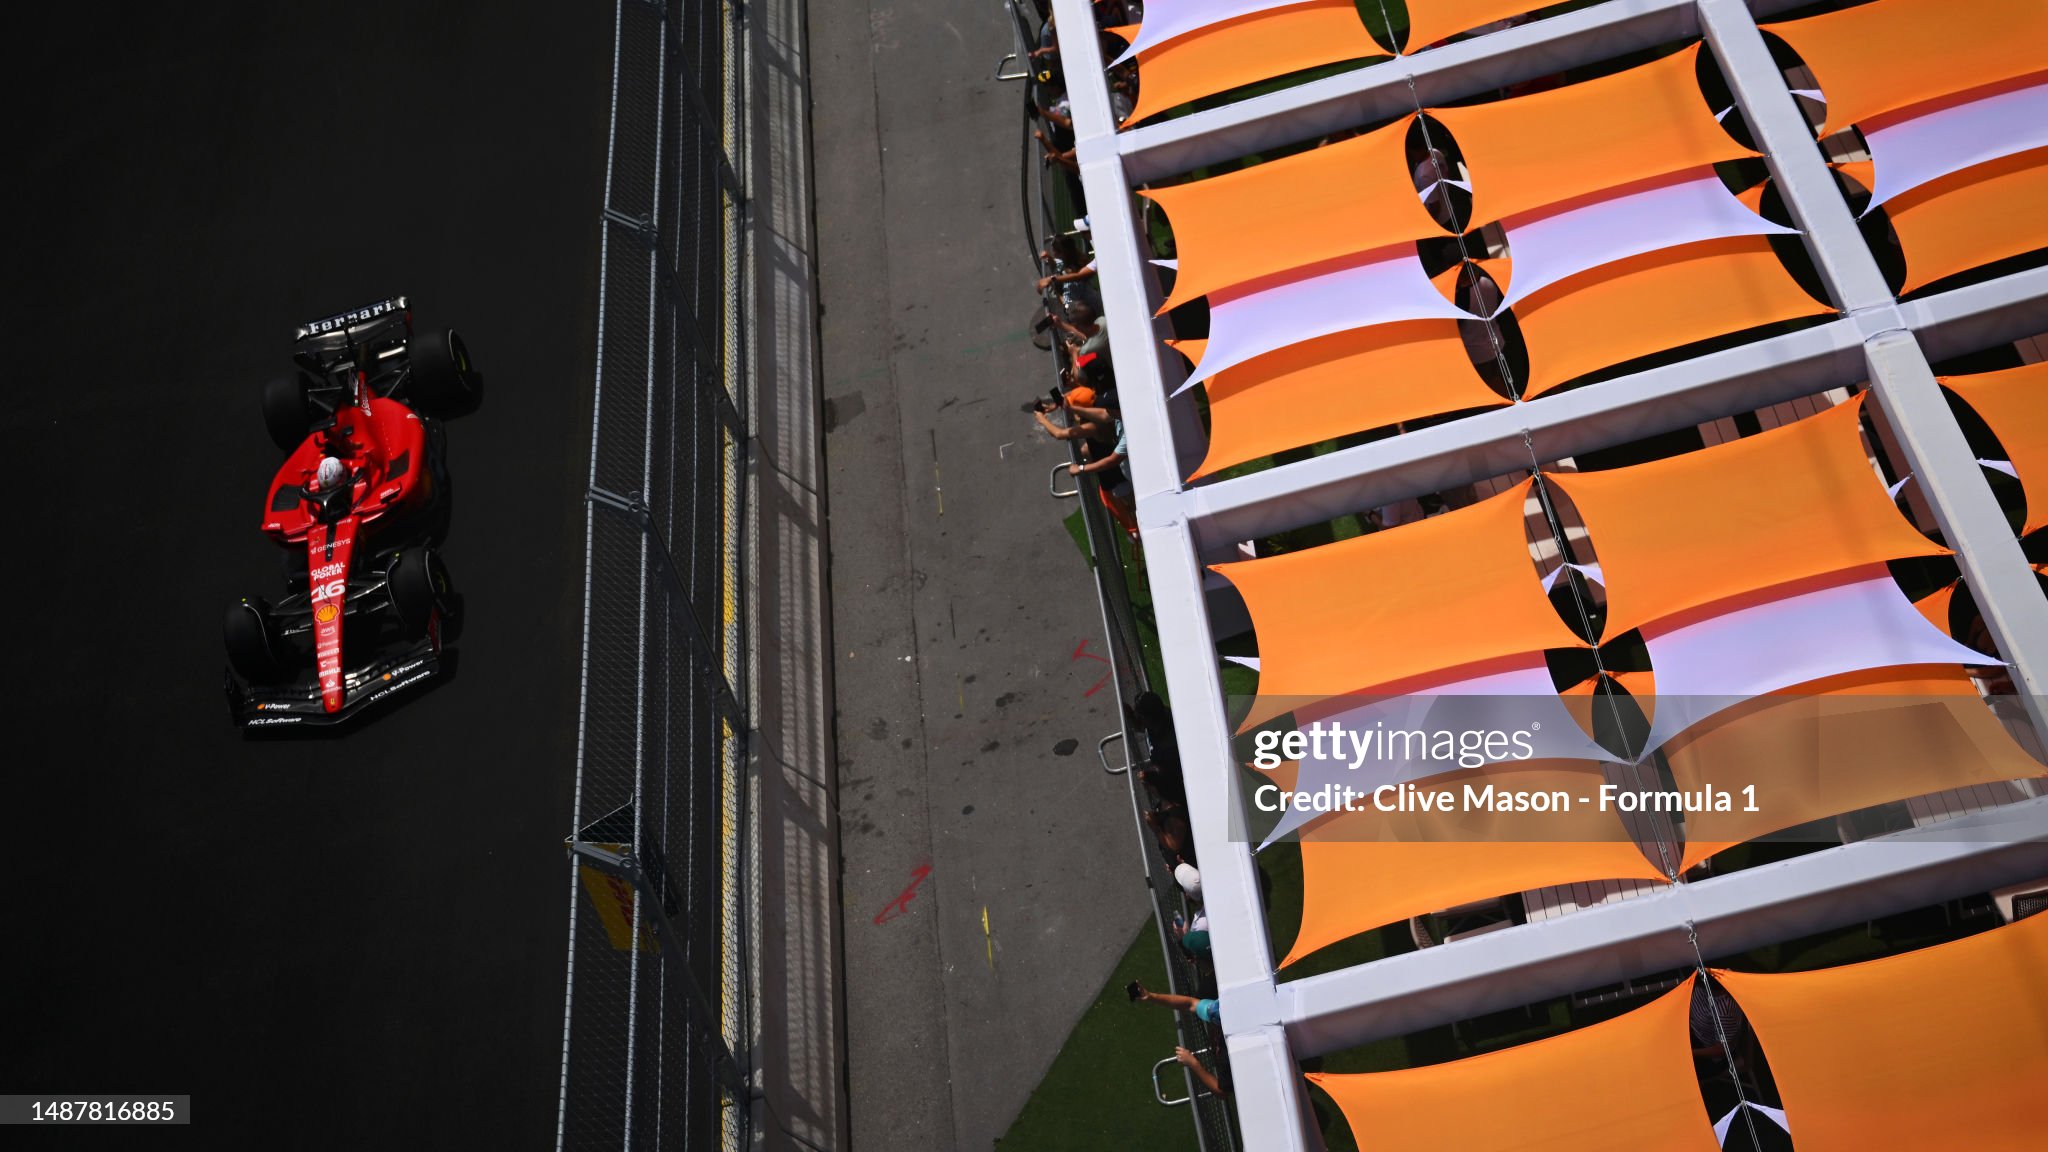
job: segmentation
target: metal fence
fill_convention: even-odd
[[[614,70],[602,235],[591,463],[588,492],[583,659],[575,809],[570,831],[571,907],[557,1148],[738,1150],[748,1142],[747,909],[741,893],[746,704],[740,548],[745,517],[746,400],[740,270],[743,266],[741,12],[722,0],[615,0]]]
[[[1141,815],[1155,798],[1133,769],[1151,762],[1155,753],[1130,708],[1139,695],[1164,688],[1150,683],[1138,609],[1131,597],[1137,558],[1125,532],[1103,502],[1100,485],[1093,474],[1082,477],[1075,488],[1060,489],[1064,464],[1052,471],[1049,486],[1054,496],[1077,501],[1084,523],[1115,688],[1120,705],[1120,726],[1097,744],[1102,769],[1123,777],[1129,787],[1136,836],[1170,991],[1200,997],[1215,995],[1213,972],[1180,947],[1167,926],[1174,914],[1191,920],[1197,911],[1185,898],[1173,874],[1174,864]],[[1057,235],[1070,234],[1075,221],[1086,214],[1077,183],[1065,169],[1041,163],[1026,92],[1022,181],[1023,225],[1035,260]],[[1191,1108],[1196,1146],[1204,1152],[1236,1152],[1234,1117],[1228,1099],[1208,1092],[1166,1054],[1152,1068],[1152,1098],[1148,1100],[1137,1069],[1132,1069],[1132,1107],[1186,1106]],[[1178,1043],[1196,1053],[1228,1092],[1231,1079],[1220,1030],[1189,1015],[1175,1013]],[[1019,67],[1035,44],[1045,16],[1031,0],[1004,0],[1015,30],[1016,53],[999,64],[998,78],[1031,80],[1032,67]],[[1124,1070],[1103,1069],[1103,1075],[1123,1077]],[[1060,354],[1054,333],[1055,368]],[[1076,447],[1070,461],[1081,460]]]
[[[1118,731],[1104,738],[1098,749],[1104,769],[1124,777],[1129,784],[1136,836],[1171,992],[1209,998],[1216,994],[1212,970],[1179,947],[1166,926],[1176,913],[1190,922],[1200,909],[1189,904],[1173,875],[1174,864],[1141,814],[1154,798],[1131,769],[1151,762],[1155,754],[1143,730],[1127,713]],[[1126,707],[1142,693],[1155,690],[1144,662],[1137,613],[1130,596],[1131,571],[1122,528],[1100,503],[1098,483],[1087,476],[1076,497],[1082,507],[1115,686]],[[1199,1148],[1206,1152],[1230,1152],[1237,1147],[1230,1105],[1175,1069],[1168,1053],[1152,1069],[1155,1098],[1161,1105],[1192,1105]],[[1195,1052],[1228,1091],[1229,1071],[1221,1030],[1182,1013],[1175,1016],[1180,1044]],[[1171,1073],[1182,1092],[1160,1092],[1161,1078]],[[1122,757],[1109,750],[1121,742]]]

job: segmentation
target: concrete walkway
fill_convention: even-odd
[[[1032,274],[1017,202],[1022,87],[992,80],[995,62],[1011,48],[1006,12],[996,0],[961,4],[814,3],[809,10],[825,422],[852,1147],[859,1149],[987,1149],[1009,1125],[1139,926],[1145,907],[1125,786],[1097,766],[1094,743],[1116,726],[1091,578],[1060,522],[1075,506],[1046,496],[1046,474],[1064,453],[1018,407],[1048,384],[1048,359],[1027,340]],[[1133,1106],[1150,1103],[1133,1068]]]

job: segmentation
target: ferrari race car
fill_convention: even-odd
[[[451,499],[443,421],[477,409],[484,383],[454,330],[416,331],[404,296],[300,326],[294,353],[297,372],[269,382],[262,395],[263,417],[272,438],[286,455],[267,491],[261,530],[284,549],[286,595],[273,605],[259,597],[244,598],[228,608],[224,625],[228,665],[226,689],[232,717],[245,728],[334,724],[437,675],[459,602],[436,549],[446,533]]]

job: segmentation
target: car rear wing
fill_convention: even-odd
[[[408,299],[400,295],[332,316],[302,324],[296,330],[295,339],[300,340],[344,332],[363,323],[391,316],[402,316],[408,309]]]

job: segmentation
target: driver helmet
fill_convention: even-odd
[[[347,481],[348,471],[343,461],[333,456],[322,457],[317,469],[316,478],[317,488],[322,491],[332,491],[342,486]]]

